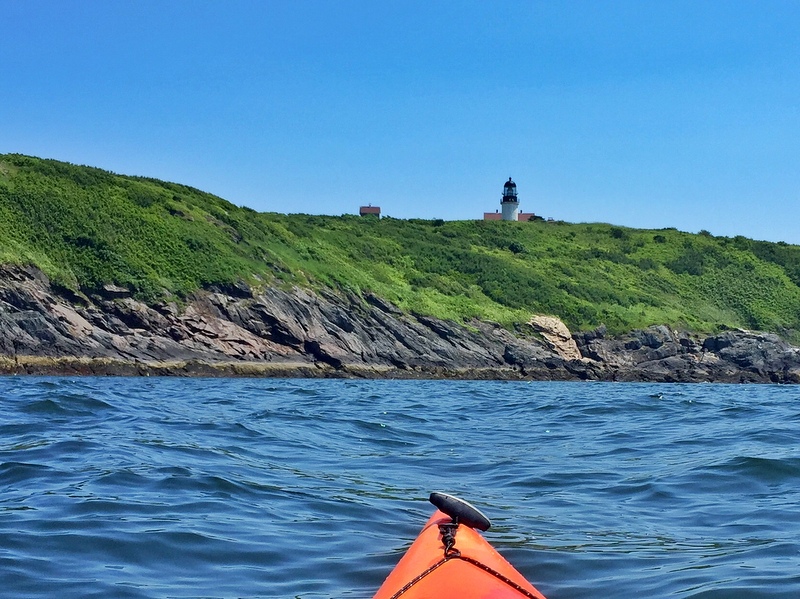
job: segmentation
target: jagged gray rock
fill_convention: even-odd
[[[475,321],[464,326],[426,316],[405,313],[381,297],[268,287],[256,292],[243,283],[215,287],[197,293],[180,307],[172,301],[148,305],[134,298],[126,288],[107,284],[99,294],[91,296],[53,287],[42,272],[32,267],[0,266],[0,370],[7,372],[48,372],[57,373],[222,375],[501,378],[505,379],[772,382],[800,382],[800,352],[773,334],[733,330],[701,339],[660,325],[611,339],[603,327],[571,336],[578,353],[568,353],[531,335],[516,335],[494,323]]]

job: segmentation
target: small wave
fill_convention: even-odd
[[[733,459],[715,469],[720,472],[733,473],[743,477],[754,479],[767,483],[777,483],[786,482],[795,483],[800,475],[800,457],[788,458],[743,457]]]
[[[21,409],[22,413],[33,414],[39,414],[59,416],[94,416],[101,412],[109,410],[113,410],[117,408],[102,400],[91,396],[71,394],[60,394],[55,397],[32,401],[24,405]]]
[[[153,482],[152,487],[154,491],[165,491],[171,494],[178,493],[188,493],[196,497],[215,497],[219,499],[226,499],[253,494],[253,489],[246,484],[221,475],[195,474],[187,474],[169,475],[158,481]]]
[[[55,473],[55,469],[49,466],[34,463],[16,462],[5,462],[0,465],[0,486],[12,485],[48,477]]]
[[[21,409],[22,413],[35,414],[54,414],[58,415],[67,413],[67,410],[58,402],[51,399],[44,399],[42,400],[34,401],[24,405]]]
[[[314,397],[318,397],[322,395],[319,390],[315,389],[303,388],[299,388],[291,389],[290,394],[292,395],[309,398]]]

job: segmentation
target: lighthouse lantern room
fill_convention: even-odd
[[[510,177],[504,185],[503,194],[501,202],[502,214],[502,220],[507,221],[518,221],[518,211],[519,203],[517,195],[517,187]]]

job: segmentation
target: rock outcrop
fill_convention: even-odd
[[[614,339],[607,339],[604,329],[574,335],[582,355],[604,365],[604,380],[633,381],[702,382],[761,382],[794,383],[800,382],[800,349],[790,345],[774,334],[737,330],[706,337],[693,337],[685,332],[671,330],[663,325],[635,331]]]
[[[733,330],[701,339],[660,326],[634,332],[619,338],[608,338],[604,329],[572,335],[558,319],[540,316],[530,323],[543,337],[515,335],[493,323],[474,321],[465,326],[425,316],[406,314],[384,299],[370,295],[363,297],[297,289],[268,288],[257,292],[242,284],[206,289],[181,304],[165,302],[148,305],[134,298],[126,288],[109,285],[93,296],[55,288],[43,273],[33,268],[0,266],[0,370],[7,372],[110,374],[232,375],[415,378],[429,377],[561,380],[800,382],[800,353],[775,335]]]
[[[575,341],[566,325],[559,319],[555,317],[542,315],[536,315],[528,322],[532,327],[541,334],[545,342],[550,349],[566,360],[579,360],[583,357],[580,352]]]

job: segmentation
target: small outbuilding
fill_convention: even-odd
[[[360,216],[372,215],[380,218],[381,212],[380,207],[368,205],[369,206],[360,206],[359,212]]]

